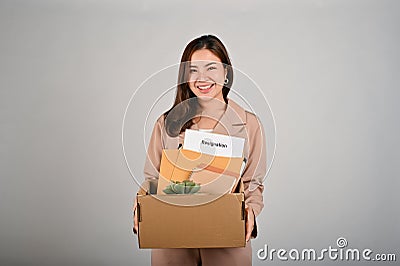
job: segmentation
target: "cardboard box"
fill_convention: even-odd
[[[235,247],[245,247],[245,208],[243,183],[240,181],[234,192],[216,196],[204,194],[163,195],[151,194],[149,192],[155,193],[157,189],[157,179],[144,185],[137,196],[138,234],[139,248],[212,248]]]

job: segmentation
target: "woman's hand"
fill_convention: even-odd
[[[251,206],[246,205],[245,209],[246,211],[246,231],[246,242],[248,242],[250,240],[252,232],[254,228],[254,214],[253,210]]]

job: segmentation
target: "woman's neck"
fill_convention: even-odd
[[[209,113],[218,112],[216,113],[224,112],[226,109],[226,104],[224,100],[219,99],[215,98],[203,97],[198,97],[198,101],[200,109],[203,113]]]
[[[200,109],[194,121],[197,125],[197,127],[210,129],[214,128],[217,122],[219,121],[226,110],[227,104],[223,101],[214,98],[202,99],[199,96],[198,100]]]

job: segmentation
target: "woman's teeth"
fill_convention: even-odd
[[[213,84],[209,84],[211,85],[200,86],[196,86],[201,90],[206,90],[211,88]]]

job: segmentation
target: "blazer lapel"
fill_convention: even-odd
[[[226,135],[246,138],[246,132],[245,128],[246,122],[246,115],[245,110],[232,100],[228,99],[227,109],[214,129],[214,133],[224,134]]]

